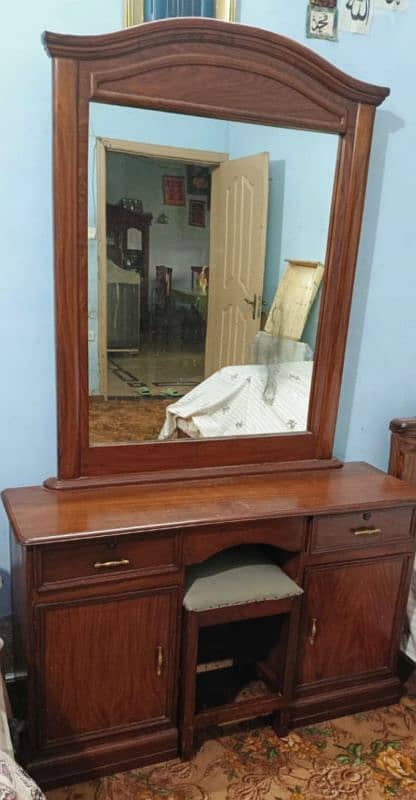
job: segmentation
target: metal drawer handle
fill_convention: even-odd
[[[112,568],[122,566],[128,566],[131,562],[127,559],[122,559],[118,560],[102,562],[97,562],[93,565],[95,569],[108,568]]]
[[[382,533],[382,530],[379,528],[372,527],[374,528],[362,528],[352,529],[352,533],[353,532],[355,536],[374,536],[378,535]]]
[[[162,670],[164,665],[164,657],[163,648],[162,646],[158,646],[156,651],[157,655],[156,662],[156,673],[159,678],[162,674]]]
[[[312,623],[311,632],[309,638],[309,644],[312,646],[316,645],[315,644],[317,633],[317,618],[312,618]]]

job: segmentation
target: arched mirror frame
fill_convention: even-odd
[[[331,463],[355,266],[358,248],[375,109],[386,97],[389,90],[352,79],[306,48],[286,38],[259,29],[201,18],[189,18],[150,23],[107,35],[84,37],[45,33],[46,49],[53,59],[54,91],[54,201],[58,408],[58,479],[46,483],[55,487],[109,480],[125,480],[176,475],[186,469],[199,476],[269,468],[289,461],[306,466]],[[326,269],[309,409],[308,432],[216,439],[89,446],[88,411],[87,223],[88,131],[90,101],[339,134],[339,143],[326,258]]]

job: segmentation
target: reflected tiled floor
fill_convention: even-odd
[[[157,439],[165,418],[165,409],[176,397],[184,395],[204,379],[204,353],[199,346],[178,349],[177,345],[173,346],[166,342],[161,346],[154,342],[142,346],[139,352],[110,352],[108,359],[108,400],[98,396],[90,397],[89,425],[90,429],[90,444],[95,445],[113,443],[149,441]]]
[[[137,396],[137,390],[116,374],[112,365],[116,365],[122,370],[131,375],[149,388],[152,394],[161,395],[166,388],[181,386],[188,390],[204,379],[204,353],[200,352],[152,349],[148,346],[137,353],[111,353],[109,357],[108,380],[108,396],[113,397]]]

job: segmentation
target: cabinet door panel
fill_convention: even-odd
[[[406,589],[409,557],[401,555],[377,560],[312,568],[307,571],[305,584],[303,660],[300,671],[300,684],[307,684],[326,680],[330,681],[367,673],[388,671],[392,669],[397,637],[398,612],[403,607],[403,593]]]
[[[39,682],[42,726],[41,737],[44,744],[95,734],[104,735],[116,729],[121,731],[166,721],[173,716],[175,707],[174,674],[178,591],[171,589],[156,593],[134,594],[122,597],[101,598],[80,602],[39,607],[41,638],[40,651],[42,655]]]

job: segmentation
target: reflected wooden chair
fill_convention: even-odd
[[[275,714],[274,727],[279,734],[287,733],[289,717],[288,713],[293,693],[296,654],[302,590],[284,571],[259,548],[243,547],[230,549],[189,569],[184,597],[180,718],[180,750],[182,758],[186,760],[192,756],[195,731],[211,725]],[[249,620],[256,620],[256,630],[261,628],[259,618],[268,624],[269,638],[266,655],[259,638],[259,660],[256,653],[248,654],[251,664],[247,662],[247,653],[238,653],[243,662],[238,664],[238,657],[217,658],[225,654],[217,646],[222,641],[235,652],[252,640],[244,626]],[[240,684],[246,678],[247,664],[249,673],[254,671],[264,687],[265,692],[244,698],[244,692],[239,694]],[[212,635],[216,659],[207,661],[207,646],[201,648],[200,633],[209,628]],[[204,708],[204,684],[207,700]],[[221,695],[225,702],[217,702]]]
[[[169,335],[172,285],[172,280],[173,268],[163,265],[156,265],[155,270],[156,276],[153,290],[152,305],[152,336],[157,337],[162,336],[167,339]]]
[[[172,287],[172,278],[173,268],[163,265],[156,265],[155,268],[156,275],[154,291],[154,305],[158,310],[165,311],[167,307],[171,293]]]
[[[204,267],[202,266],[191,266],[191,290],[196,292],[198,284],[198,279]],[[207,279],[207,283],[209,286],[209,267],[205,267],[205,275]]]

